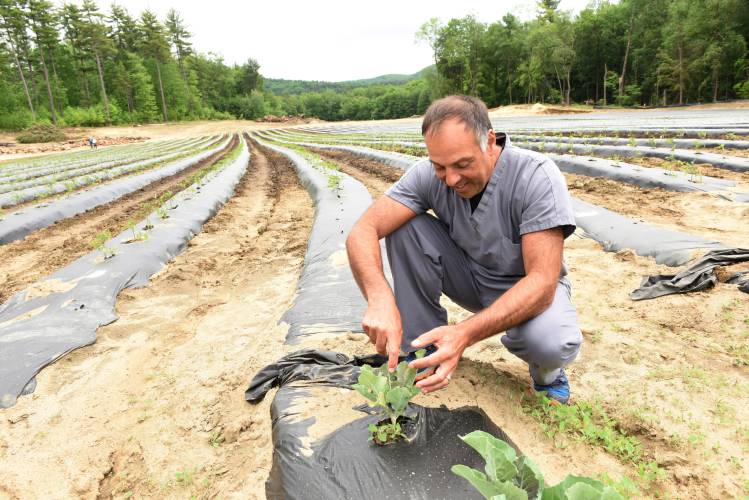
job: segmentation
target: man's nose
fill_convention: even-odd
[[[453,187],[457,185],[460,181],[460,174],[455,171],[451,171],[450,169],[447,169],[445,182],[448,187]]]

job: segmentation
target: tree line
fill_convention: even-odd
[[[21,129],[35,122],[77,126],[197,119],[243,118],[252,120],[269,114],[314,116],[327,120],[400,118],[423,113],[432,100],[454,92],[479,96],[490,106],[530,102],[615,104],[624,106],[681,104],[749,97],[749,3],[745,0],[622,0],[618,3],[596,0],[575,16],[558,9],[559,0],[539,0],[536,19],[522,21],[510,13],[494,23],[483,23],[470,16],[442,23],[435,18],[425,23],[415,35],[433,49],[434,65],[409,78],[391,75],[361,81],[336,83],[270,80],[265,88],[258,62],[250,57],[244,64],[227,65],[220,56],[193,51],[190,33],[178,11],[171,9],[162,21],[149,9],[136,16],[116,3],[103,13],[93,0],[64,4],[58,8],[47,0],[0,0],[0,129]]]
[[[62,125],[97,125],[209,118],[231,118],[248,105],[253,91],[262,85],[258,62],[252,59],[241,65],[228,66],[215,54],[200,54],[192,50],[191,35],[179,13],[172,9],[162,21],[149,9],[134,17],[124,6],[113,4],[108,12],[102,12],[93,0],[86,0],[80,5],[69,3],[57,8],[48,0],[0,0],[0,129],[19,129],[38,121]]]
[[[511,13],[494,23],[481,23],[471,16],[451,20],[444,24],[435,18],[423,25],[416,36],[432,46],[439,79],[435,93],[442,95],[457,92],[479,96],[491,106],[516,103],[545,102],[569,104],[573,102],[647,106],[708,102],[736,98],[749,98],[749,62],[747,58],[747,46],[749,42],[749,3],[745,0],[622,0],[617,3],[598,0],[575,16],[558,10],[559,0],[543,0],[538,2],[537,18],[523,23]]]

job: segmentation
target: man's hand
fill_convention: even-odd
[[[402,325],[400,315],[396,305],[393,301],[370,301],[362,321],[362,326],[364,331],[375,346],[379,354],[388,356],[388,367],[389,371],[394,371],[397,366],[402,336]]]
[[[421,388],[424,393],[432,392],[446,387],[461,357],[469,342],[468,336],[459,324],[452,326],[444,326],[433,329],[425,333],[412,342],[413,348],[420,348],[432,344],[437,347],[437,351],[427,357],[416,360],[410,363],[410,367],[416,369],[431,367],[436,367],[435,371],[429,376],[416,383],[417,387]]]

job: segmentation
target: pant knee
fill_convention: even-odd
[[[558,368],[563,367],[570,363],[578,354],[583,341],[583,337],[578,325],[576,312],[570,301],[566,290],[562,289],[562,284],[551,307],[538,316],[516,327],[509,330],[501,340],[508,350],[525,361],[546,368]]]

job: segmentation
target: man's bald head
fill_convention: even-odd
[[[488,114],[488,109],[481,99],[464,95],[451,95],[438,100],[431,104],[425,113],[422,124],[422,135],[425,137],[438,131],[441,125],[446,121],[455,119],[463,123],[466,128],[473,131],[477,142],[482,151],[486,151],[487,146],[488,132],[492,127]]]

